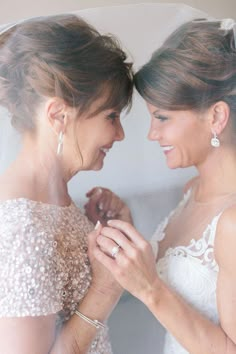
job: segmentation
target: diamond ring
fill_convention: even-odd
[[[121,247],[119,246],[121,245],[116,245],[118,246],[114,246],[111,251],[111,256],[114,258],[116,258],[117,254],[118,254]]]

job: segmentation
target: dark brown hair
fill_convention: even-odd
[[[20,130],[33,130],[35,126],[34,117],[38,106],[44,97],[61,97],[69,106],[77,107],[80,113],[85,112],[93,101],[101,97],[106,93],[106,99],[100,110],[114,108],[121,110],[126,106],[130,106],[133,88],[131,63],[126,63],[126,55],[115,38],[109,35],[101,35],[92,27],[80,18],[73,15],[60,15],[55,16],[36,18],[23,21],[0,34],[0,103],[10,111],[13,125]]]
[[[160,108],[168,110],[192,110],[200,111],[208,108],[214,103],[220,100],[227,102],[231,110],[236,114],[236,54],[233,30],[220,30],[220,22],[200,21],[196,20],[183,25],[172,34],[164,43],[161,48],[154,52],[149,62],[140,69],[136,74],[134,79],[136,88],[146,101]]]

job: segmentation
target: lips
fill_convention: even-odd
[[[167,152],[171,151],[171,149],[172,151],[174,147],[169,145],[165,145],[167,146],[161,146],[162,149],[164,153]]]
[[[110,145],[107,145],[100,148],[100,151],[105,154],[107,154],[112,147],[111,143]]]
[[[106,154],[107,153],[108,153],[110,149],[106,148],[100,148],[100,152],[101,151]]]

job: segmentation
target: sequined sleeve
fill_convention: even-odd
[[[53,253],[54,252],[53,245],[50,241],[50,237],[44,229],[43,224],[34,214],[33,210],[28,210],[26,206],[19,203],[1,203],[0,206],[0,317],[11,317],[38,316],[56,313],[62,309],[62,305],[58,296],[54,290],[56,287],[56,272]]]

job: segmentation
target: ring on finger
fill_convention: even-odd
[[[114,246],[111,251],[111,254],[112,258],[116,258],[116,257],[120,250],[121,246],[119,245],[115,246]]]

